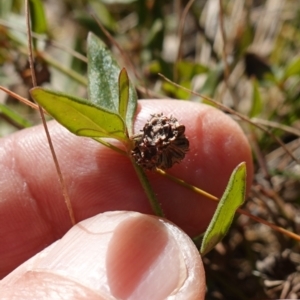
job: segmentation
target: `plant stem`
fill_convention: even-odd
[[[239,213],[245,215],[254,220],[271,228],[276,231],[284,234],[289,237],[298,241],[300,241],[300,237],[299,235],[292,232],[276,225],[265,220],[256,216],[255,216],[244,210],[239,208],[237,211]]]
[[[127,153],[123,150],[111,144],[100,138],[92,138],[96,141],[109,148],[110,149],[115,151],[120,154],[127,156]]]
[[[163,176],[164,176],[180,185],[185,187],[189,189],[210,199],[215,201],[219,201],[219,199],[215,196],[212,195],[197,187],[187,183],[183,180],[171,175],[160,169],[156,169],[156,172]]]
[[[75,225],[76,223],[74,212],[66,185],[61,170],[51,138],[46,121],[43,109],[39,104],[38,107],[42,121],[45,132],[49,146],[55,166],[58,176],[61,189],[69,214],[72,225]],[[33,87],[37,86],[36,74],[35,73],[34,64],[33,51],[31,34],[30,19],[29,0],[26,0],[25,3],[26,26],[27,28],[28,46],[29,54],[28,56],[31,73],[32,83]]]
[[[240,214],[245,215],[254,220],[262,224],[264,224],[268,226],[274,230],[281,233],[285,234],[285,235],[298,241],[300,241],[300,235],[294,233],[290,231],[278,226],[258,217],[253,215],[246,211],[242,209],[238,208],[237,211]],[[169,174],[162,170],[158,169],[157,168],[156,172],[183,186],[191,190],[196,193],[204,196],[210,199],[215,201],[219,201],[220,200],[216,197],[194,186],[187,183],[181,179],[180,179]],[[193,238],[193,240],[197,240],[204,234],[202,234],[198,236]]]
[[[143,169],[138,165],[136,163],[131,156],[129,156],[133,165],[134,168],[141,183],[148,198],[153,211],[155,214],[156,215],[160,217],[164,217],[164,214],[162,209],[153,190],[147,177]]]
[[[131,155],[128,155],[131,161],[139,179],[142,186],[148,198],[153,211],[156,215],[160,217],[164,217],[164,213],[153,190],[145,173],[143,169],[138,165],[136,163],[132,157]],[[110,144],[99,138],[94,138],[96,141],[121,154],[126,155],[126,152]]]

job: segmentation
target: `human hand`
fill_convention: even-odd
[[[77,299],[135,299],[139,300],[170,299],[204,299],[205,289],[205,277],[203,267],[199,253],[190,238],[172,223],[156,217],[134,212],[107,212],[81,222],[73,227],[64,237],[43,250],[3,279],[0,287],[1,299]]]
[[[1,277],[7,274],[26,260],[63,236],[71,226],[58,182],[56,173],[42,127],[38,126],[1,140],[0,145],[1,149],[0,164],[3,171],[0,175],[1,200],[0,205],[0,234],[2,242],[0,246]],[[148,101],[139,101],[140,106],[135,124],[135,131],[141,129],[151,113],[158,113],[162,111],[167,115],[171,113],[186,127],[186,134],[190,141],[190,150],[183,162],[169,170],[170,173],[219,197],[222,195],[232,171],[241,161],[246,161],[248,173],[248,188],[252,179],[252,166],[250,149],[246,139],[237,124],[224,114],[211,107],[190,102],[154,100]],[[83,220],[102,212],[114,210],[137,211],[144,213],[151,213],[151,208],[128,159],[88,139],[76,137],[54,122],[49,123],[51,134],[71,198],[77,221]],[[149,178],[167,217],[190,235],[196,235],[205,230],[215,208],[216,204],[154,173],[148,173]],[[91,246],[81,242],[69,252],[69,266],[76,265],[75,269],[86,276],[91,265],[79,260],[80,265],[76,264],[76,253],[82,250],[80,246]],[[196,281],[203,288],[205,284],[202,267],[198,269],[200,275]],[[57,244],[44,251],[59,250],[57,256],[64,252],[66,245],[56,247]],[[71,236],[78,226],[81,231],[90,232],[89,225],[79,225],[71,230]],[[178,244],[181,254],[185,248],[192,249],[192,244]],[[20,276],[13,286],[17,290],[18,284],[22,284],[24,277]],[[98,279],[94,271],[87,282]],[[18,270],[10,275],[9,282],[18,274]],[[122,276],[130,276],[129,270],[123,270]],[[51,265],[53,256],[45,261]],[[98,231],[92,230],[90,235],[95,236]],[[143,218],[154,220],[154,217],[143,216]],[[164,285],[164,277],[156,277],[161,279],[161,284]],[[196,262],[196,258],[190,254],[191,259]],[[83,231],[81,226],[88,226]],[[62,282],[68,278],[64,278],[60,278]],[[59,243],[69,238],[65,237]]]

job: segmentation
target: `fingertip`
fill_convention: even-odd
[[[190,142],[190,149],[183,161],[179,164],[175,165],[166,172],[182,180],[186,183],[199,188],[207,192],[216,197],[220,198],[225,190],[231,174],[236,167],[242,162],[246,162],[247,170],[247,191],[249,191],[253,176],[252,154],[250,146],[244,133],[238,124],[231,118],[219,110],[211,106],[203,104],[182,101],[170,100],[161,100],[153,102],[153,100],[140,100],[142,108],[137,116],[136,127],[136,131],[140,128],[141,124],[152,114],[163,110],[166,115],[172,115],[178,119],[186,128],[185,132]],[[216,207],[217,203],[188,189],[165,178],[156,174],[147,173],[154,189],[162,203],[163,208],[167,218],[174,222],[186,232],[192,236],[198,235],[204,232],[212,217]]]

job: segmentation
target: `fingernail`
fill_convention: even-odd
[[[108,284],[111,292],[114,297],[121,299],[128,299],[132,300],[137,299],[164,299],[176,291],[181,284],[185,279],[187,273],[183,258],[177,244],[170,235],[165,224],[150,216],[144,215],[136,215],[120,223],[115,230],[108,247],[107,252],[106,264]]]

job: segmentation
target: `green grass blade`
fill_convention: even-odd
[[[32,125],[29,121],[25,119],[17,113],[7,106],[4,105],[0,103],[0,113],[7,117],[8,118],[13,122],[19,126],[25,128],[31,127]]]
[[[46,33],[47,33],[47,22],[43,5],[42,1],[38,0],[30,0],[29,2],[31,15],[32,29],[33,32],[41,34]]]
[[[124,122],[119,115],[101,108],[97,107],[86,100],[47,90],[38,87],[31,89],[30,92],[35,101],[41,105],[49,114],[61,124],[73,133],[80,136],[93,137],[106,137],[118,139],[122,141],[127,140],[125,126]]]
[[[259,86],[258,81],[254,78],[252,82],[253,91],[252,98],[252,106],[249,115],[251,118],[256,116],[260,114],[262,111],[263,107],[261,95],[259,90]]]
[[[243,203],[245,198],[246,180],[246,164],[243,162],[237,166],[230,177],[229,182],[223,195],[220,201],[213,217],[205,233],[202,243],[200,253],[204,255],[214,248],[215,245],[223,239],[229,229],[234,217],[236,211]]]
[[[199,92],[201,94],[211,97],[213,96],[220,82],[222,81],[223,77],[224,70],[222,65],[220,65],[215,68],[216,69],[211,70],[207,73],[207,77],[204,83]]]
[[[299,77],[300,73],[300,57],[296,57],[289,63],[284,73],[284,78],[287,79],[292,76],[298,75]]]

